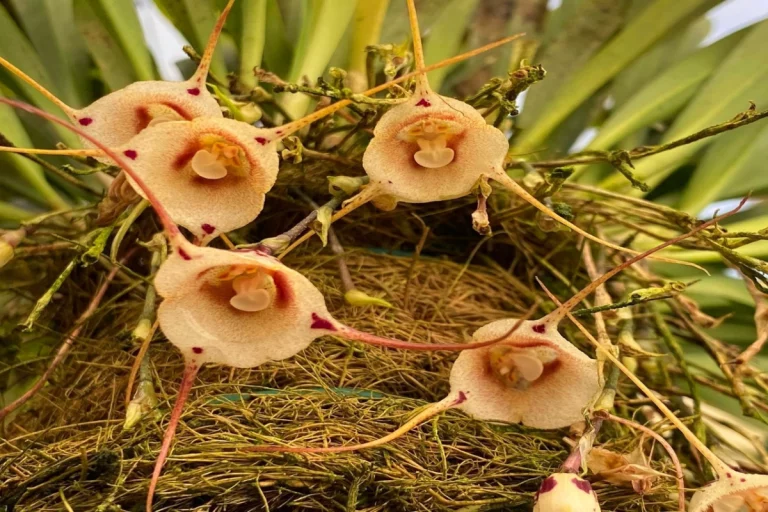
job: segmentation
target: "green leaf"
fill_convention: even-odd
[[[748,101],[753,101],[763,107],[768,100],[768,90],[764,85],[768,77],[768,66],[764,54],[765,49],[768,45],[768,21],[764,21],[751,28],[749,32],[718,66],[717,71],[678,117],[663,138],[661,143],[666,143],[696,132],[707,127],[724,122],[748,108]],[[655,186],[704,147],[713,142],[711,137],[638,161],[635,165],[635,174],[637,178]],[[603,182],[603,186],[614,189],[626,188],[622,177],[612,176]]]
[[[354,13],[357,0],[314,0],[309,4],[310,10],[304,18],[302,32],[297,45],[289,80],[295,81],[306,75],[312,80],[322,75],[346,31]],[[282,101],[284,109],[294,119],[302,116],[306,111],[311,99],[305,95],[292,94],[283,96]]]
[[[240,41],[240,81],[251,89],[258,83],[252,69],[261,66],[266,37],[267,15],[267,0],[241,0],[242,27]]]
[[[47,181],[42,170],[38,165],[21,155],[8,153],[0,153],[0,160],[3,164],[3,167],[10,166],[26,181],[32,190],[26,194],[29,198],[55,209],[66,208],[70,206]],[[19,147],[33,147],[33,144],[15,111],[12,107],[2,104],[0,108],[0,131],[10,142]],[[1,181],[3,177],[4,171],[0,176]]]
[[[627,0],[618,1],[612,0],[582,0],[578,11],[574,12],[568,22],[553,40],[536,57],[536,63],[542,65],[548,71],[545,79],[530,89],[526,98],[524,108],[516,123],[519,128],[524,129],[535,127],[538,123],[541,116],[565,82],[577,72],[623,24]],[[580,133],[583,129],[583,125],[577,128]],[[584,97],[582,104],[589,98]]]
[[[692,214],[696,214],[713,201],[739,196],[743,193],[768,187],[768,173],[765,169],[765,160],[768,153],[768,123],[757,123],[723,134],[709,147],[683,192],[679,208]]]
[[[50,75],[56,77],[56,88],[62,100],[74,107],[82,107],[94,100],[89,93],[89,57],[83,42],[75,28],[72,4],[74,0],[9,0],[17,17],[36,50],[42,63]]]
[[[267,18],[269,21],[266,25],[266,40],[263,58],[268,68],[279,75],[285,76],[289,68],[289,64],[292,60],[293,50],[286,37],[287,34],[283,18],[276,0],[267,0]]]
[[[361,77],[365,78],[367,74],[367,58],[366,47],[378,43],[380,39],[383,23],[391,0],[365,0],[358,2],[354,17],[354,23],[352,37],[349,50],[349,63],[348,70],[357,74]]]
[[[74,0],[74,8],[75,22],[101,74],[101,77],[109,89],[113,91],[120,89],[132,83],[137,79],[132,66],[128,60],[119,43],[112,35],[109,28],[92,7],[91,0]]]
[[[198,53],[202,54],[219,16],[210,0],[155,0],[157,5],[195,49]],[[211,73],[222,79],[226,78],[227,70],[222,53],[218,49],[214,54],[211,66]],[[248,28],[243,30],[247,32]]]
[[[17,66],[34,80],[53,93],[57,93],[55,87],[37,53],[29,41],[16,24],[4,6],[0,5],[0,54],[9,61]],[[46,98],[39,92],[20,78],[5,70],[3,76],[8,76],[11,80],[4,80],[5,83],[13,83],[22,94],[32,103],[46,111],[59,114],[61,112],[58,106]],[[70,146],[79,147],[79,139],[66,128],[55,126],[56,132],[60,139]]]
[[[670,68],[641,88],[636,88],[632,97],[612,113],[608,119],[600,128],[598,135],[589,145],[587,149],[593,150],[608,149],[624,138],[638,130],[651,124],[665,119],[685,105],[698,90],[702,83],[718,68],[722,61],[747,33],[741,31],[708,47],[699,50]]]
[[[460,47],[465,34],[464,20],[470,20],[478,4],[478,0],[451,0],[442,10],[436,21],[432,25],[427,39],[424,45],[425,63],[435,63],[459,53]],[[444,67],[428,73],[430,85],[436,91],[440,90],[442,83],[452,67]],[[457,24],[457,20],[461,20],[461,24]]]
[[[680,22],[708,5],[710,0],[679,0],[672,2],[668,0],[654,0],[561,87],[558,94],[550,101],[546,109],[530,130],[524,132],[511,151],[521,153],[538,150],[551,132],[572,112],[583,102],[633,61]]]

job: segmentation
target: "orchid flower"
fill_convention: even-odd
[[[146,510],[151,510],[152,497],[164,462],[167,457],[184,405],[200,367],[206,363],[224,364],[235,367],[254,367],[269,361],[289,358],[305,348],[316,338],[330,334],[352,341],[393,348],[416,350],[460,350],[483,347],[499,341],[494,339],[464,344],[422,344],[381,337],[359,331],[336,320],[329,314],[322,295],[305,277],[287,267],[274,258],[257,251],[228,251],[195,245],[186,240],[158,197],[134,168],[129,155],[120,154],[80,128],[34,107],[12,100],[0,98],[0,102],[22,109],[68,128],[85,139],[122,167],[128,176],[156,210],[173,249],[172,253],[159,269],[155,279],[156,290],[165,299],[158,310],[159,323],[167,337],[184,355],[185,370],[150,485]]]
[[[557,214],[508,176],[503,168],[509,145],[507,138],[499,129],[488,124],[480,113],[468,104],[453,98],[442,96],[431,90],[427,77],[420,33],[414,0],[407,0],[416,66],[418,71],[415,90],[410,98],[386,112],[374,128],[374,136],[363,155],[363,166],[371,182],[334,217],[334,221],[370,201],[388,205],[391,209],[396,202],[425,203],[465,197],[478,187],[487,187],[487,179],[494,180],[529,203],[544,214],[589,239],[618,251],[634,254],[638,252],[605,241],[585,231]],[[691,264],[661,257],[654,258],[662,261]],[[478,208],[483,209],[485,197]]]
[[[266,194],[274,185],[279,167],[277,146],[280,141],[318,120],[350,104],[351,100],[343,100],[296,121],[270,129],[254,127],[244,122],[218,117],[201,117],[187,121],[167,121],[145,129],[123,143],[115,145],[106,144],[111,150],[128,160],[133,168],[168,210],[174,222],[188,229],[204,244],[222,233],[242,227],[255,219],[262,211]],[[112,161],[104,151],[88,143],[90,149],[56,150],[0,147],[0,151],[18,153],[93,156]],[[508,38],[437,64],[435,68],[468,58],[505,43],[513,38]],[[418,74],[411,73],[364,92],[360,96],[371,95]],[[129,178],[131,185],[143,197],[148,198],[134,180]],[[103,142],[101,136],[83,128],[86,133]],[[208,209],[200,205],[212,205]]]
[[[206,88],[206,81],[216,46],[226,20],[235,0],[229,0],[218,19],[208,41],[196,71],[190,79],[182,82],[160,81],[140,81],[108,94],[80,110],[69,106],[10,62],[0,56],[0,64],[26,82],[59,107],[69,118],[86,132],[111,148],[120,147],[147,128],[170,121],[187,120],[204,117],[211,118],[222,118],[221,107]],[[84,147],[94,147],[87,139],[83,138]]]
[[[565,427],[581,420],[600,389],[597,361],[583,354],[560,335],[557,328],[562,319],[569,315],[572,309],[611,278],[629,266],[712,225],[734,211],[701,224],[690,231],[629,259],[599,277],[554,311],[537,320],[509,319],[492,322],[478,329],[473,335],[472,348],[461,352],[453,366],[450,377],[451,390],[443,400],[432,404],[392,433],[379,439],[362,444],[330,447],[250,446],[245,451],[305,453],[336,453],[376,447],[398,438],[428,419],[448,409],[457,408],[477,419],[518,423],[537,428],[551,429]]]

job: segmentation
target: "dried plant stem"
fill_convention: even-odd
[[[146,336],[142,339],[142,343],[137,354],[130,372],[128,382],[126,386],[126,390],[125,403],[126,407],[130,403],[132,396],[132,392],[136,378],[146,357],[150,343],[159,325],[159,321],[157,319],[152,325]],[[154,287],[149,288],[154,290]]]
[[[30,389],[26,391],[23,395],[6,406],[0,412],[0,422],[7,416],[24,404],[36,394],[44,385],[58,366],[64,359],[70,350],[75,340],[79,335],[88,319],[95,313],[106,293],[109,286],[119,270],[119,266],[114,266],[105,278],[103,282],[91,300],[87,308],[76,321],[74,330],[70,334],[65,337],[64,341],[60,346],[52,362],[45,371]],[[133,251],[126,256],[127,259]]]
[[[298,453],[338,453],[354,451],[381,446],[403,436],[412,429],[431,418],[445,411],[462,403],[466,399],[461,395],[457,397],[450,396],[438,402],[431,404],[390,434],[370,442],[360,444],[343,446],[315,448],[309,447],[271,446],[256,446],[244,448],[243,451],[252,452],[275,452]]]
[[[685,486],[683,470],[674,448],[659,434],[653,430],[639,423],[610,414],[606,411],[601,411],[600,416],[615,422],[641,431],[655,439],[667,452],[675,467],[678,487],[678,511],[685,512]]]
[[[748,364],[750,360],[760,352],[768,340],[768,295],[760,291],[750,279],[742,275],[746,286],[755,303],[756,307],[754,317],[757,333],[757,337],[736,359],[737,368],[736,372],[740,374],[743,373],[743,368]]]
[[[694,430],[698,437],[702,442],[706,443],[707,439],[706,434],[706,428],[704,424],[701,409],[701,399],[699,389],[690,372],[686,358],[682,348],[666,323],[659,306],[652,307],[653,317],[657,330],[668,349],[675,359],[683,374],[688,385],[690,395],[694,405]]]

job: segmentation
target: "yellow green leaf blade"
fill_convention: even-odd
[[[709,3],[705,0],[681,0],[673,2],[666,0],[655,0],[632,20],[609,42],[559,89],[560,93],[550,102],[547,108],[530,130],[523,132],[511,151],[518,153],[537,150],[555,128],[584,101],[628,65],[654,43],[666,34],[681,21],[694,14]]]
[[[442,10],[436,20],[431,27],[429,35],[424,45],[424,54],[426,63],[434,63],[450,57],[458,53],[464,36],[464,29],[457,27],[456,20],[466,20],[470,19],[478,4],[478,0],[451,0]],[[428,73],[430,85],[435,90],[439,90],[444,80],[451,68],[444,67]]]
[[[242,24],[240,34],[240,71],[239,76],[240,80],[246,87],[251,88],[256,87],[257,81],[253,71],[255,67],[260,67],[263,57],[266,38],[267,14],[267,0],[241,0],[241,10]]]
[[[597,136],[589,145],[587,149],[592,150],[608,149],[637,130],[663,119],[681,107],[696,93],[703,82],[713,73],[728,54],[746,34],[742,31],[696,52],[667,70],[640,89],[627,101],[616,110],[611,115],[601,127]]]
[[[765,58],[765,50],[768,46],[768,21],[764,21],[750,28],[748,33],[728,55],[718,68],[717,71],[678,117],[664,137],[662,142],[666,143],[696,132],[710,126],[724,122],[748,107],[748,101],[755,101],[760,108],[768,103],[768,90],[765,86],[765,82],[768,78],[768,64]],[[640,160],[636,164],[635,174],[637,178],[646,182],[652,187],[659,183],[702,148],[713,142],[712,137]],[[602,186],[613,189],[622,189],[626,185],[622,177],[612,176],[603,182]]]
[[[55,77],[56,88],[62,100],[73,107],[81,107],[89,103],[92,99],[88,93],[89,69],[89,59],[87,51],[75,27],[72,0],[11,0],[11,5],[16,16],[38,54],[41,62],[51,76]]]
[[[753,189],[757,190],[768,186],[768,174],[765,170],[765,159],[768,154],[768,123],[757,123],[752,125],[721,135],[708,149],[682,193],[679,208],[694,215],[710,203],[722,199],[731,198]]]
[[[157,78],[152,58],[144,40],[143,33],[134,4],[132,0],[87,0],[96,14],[109,29],[111,35],[120,45],[138,80],[152,80]]]

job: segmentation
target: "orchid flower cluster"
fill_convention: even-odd
[[[595,280],[555,311],[539,319],[508,319],[495,321],[475,331],[471,343],[425,344],[389,339],[356,330],[331,317],[321,292],[305,277],[263,250],[224,250],[205,246],[215,237],[251,223],[259,215],[279,173],[278,143],[287,137],[352,103],[345,99],[298,120],[270,129],[223,117],[220,106],[205,85],[215,46],[235,0],[229,0],[216,24],[194,75],[184,82],[143,81],[114,92],[80,110],[69,107],[2,57],[0,63],[44,94],[64,111],[71,123],[14,100],[0,100],[71,129],[81,137],[85,150],[46,150],[0,148],[4,151],[89,156],[122,168],[131,186],[155,208],[173,251],[156,274],[154,285],[163,300],[156,314],[163,333],[185,358],[185,370],[149,487],[146,510],[151,510],[153,495],[187,397],[200,367],[208,362],[246,369],[294,356],[319,337],[329,335],[395,349],[462,351],[450,372],[450,393],[384,438],[361,445],[331,447],[251,446],[245,450],[311,453],[340,452],[372,447],[388,442],[436,414],[454,407],[479,420],[515,423],[542,429],[559,429],[581,421],[602,387],[597,362],[576,348],[558,332],[558,324],[590,293],[629,265],[714,223],[703,223],[689,233],[632,258]],[[362,161],[370,183],[334,215],[334,220],[365,204],[428,203],[466,196],[493,180],[582,236],[620,251],[638,254],[602,240],[557,215],[507,175],[503,166],[509,147],[507,137],[467,103],[432,92],[426,71],[462,60],[512,40],[514,36],[436,65],[425,65],[414,1],[407,0],[417,70],[360,94],[369,96],[415,76],[415,92],[381,116]],[[722,479],[693,498],[693,512],[737,510],[716,503],[765,503],[767,482],[715,466]],[[562,503],[580,503],[578,510],[600,510],[590,483],[571,473],[557,473],[543,481],[534,510],[542,512],[565,510]],[[179,225],[194,235],[196,244],[182,235]]]

